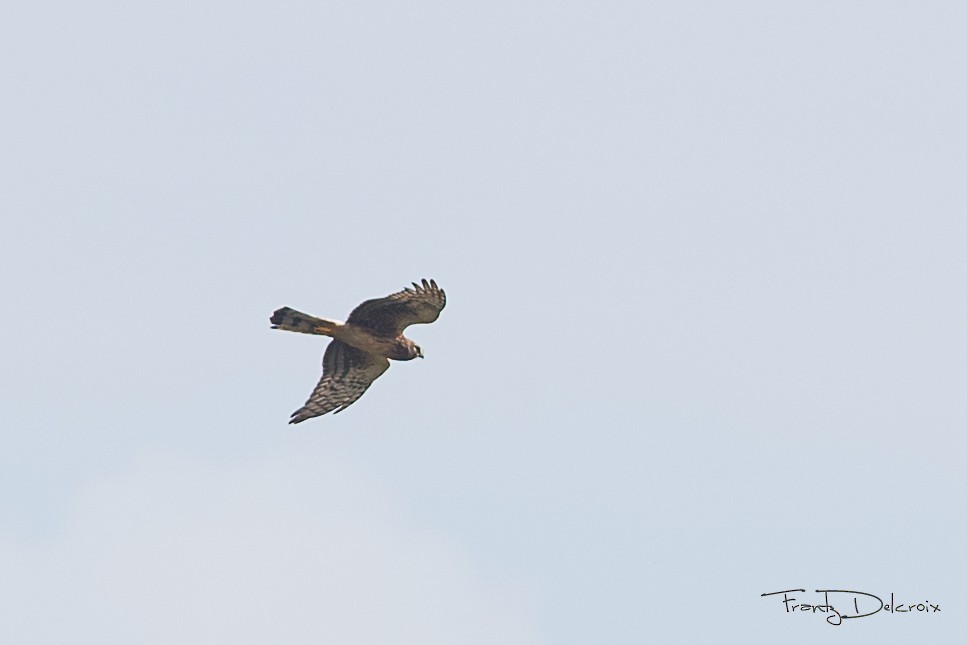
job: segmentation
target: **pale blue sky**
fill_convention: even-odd
[[[965,601],[967,369],[967,186],[967,10],[960,3],[450,2],[45,3],[13,1],[0,18],[0,328],[6,345],[0,368],[0,640],[12,643],[523,643],[963,642]],[[427,360],[394,365],[352,409],[293,427],[285,423],[319,378],[322,340],[269,330],[268,315],[282,304],[334,318],[423,277],[436,278],[450,299],[437,324],[410,329]],[[941,604],[941,614],[879,615],[833,628],[817,616],[787,614],[760,593],[799,588],[845,588]]]

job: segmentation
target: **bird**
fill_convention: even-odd
[[[339,413],[357,401],[377,378],[389,368],[389,359],[403,361],[424,357],[422,348],[402,334],[410,324],[427,324],[437,320],[446,303],[446,293],[432,280],[422,279],[422,282],[385,297],[366,300],[352,310],[345,322],[319,318],[305,314],[288,307],[277,309],[269,319],[273,329],[331,337],[322,359],[323,375],[303,406],[291,414],[290,425],[331,412]]]

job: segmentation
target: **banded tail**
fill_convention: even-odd
[[[270,319],[273,329],[277,329],[301,333],[331,336],[333,332],[341,323],[311,316],[287,307],[283,307],[275,311]]]

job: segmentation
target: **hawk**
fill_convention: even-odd
[[[389,368],[389,359],[405,361],[424,356],[421,348],[402,334],[410,324],[424,324],[436,321],[446,303],[445,292],[432,280],[423,279],[422,283],[385,297],[365,301],[352,311],[345,323],[310,316],[287,307],[276,310],[271,317],[272,328],[302,333],[328,336],[333,338],[326,349],[322,360],[323,374],[306,403],[292,414],[289,423],[295,424],[333,411],[339,413],[360,398],[373,382]]]

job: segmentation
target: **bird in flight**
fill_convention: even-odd
[[[302,333],[333,337],[326,349],[322,360],[323,374],[306,403],[292,414],[289,423],[295,424],[333,411],[340,412],[360,398],[373,382],[389,368],[389,359],[405,361],[424,356],[421,348],[402,334],[410,324],[423,324],[435,321],[446,304],[445,292],[432,280],[423,279],[422,283],[385,297],[364,301],[352,311],[345,323],[310,316],[287,307],[276,310],[271,317],[272,328]]]

